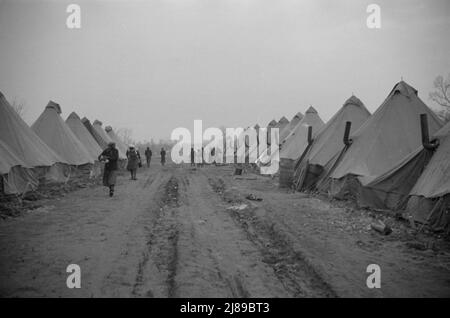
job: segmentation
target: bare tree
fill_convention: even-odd
[[[441,118],[444,122],[445,123],[450,122],[450,111],[446,109],[444,109],[436,112],[439,118]]]
[[[26,110],[26,105],[24,101],[19,101],[17,97],[15,97],[12,102],[11,105],[12,107],[16,112],[19,116],[23,118]]]
[[[133,144],[134,142],[133,138],[132,137],[132,130],[128,128],[120,128],[118,129],[117,129],[116,133],[121,140],[127,145]]]
[[[443,108],[437,112],[438,116],[446,122],[450,121],[450,72],[445,80],[441,75],[437,76],[434,82],[434,91],[430,92],[429,98]]]

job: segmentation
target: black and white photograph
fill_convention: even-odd
[[[334,298],[450,298],[450,0],[0,0],[0,298],[146,298],[156,304],[158,300],[174,313],[194,313],[206,316],[278,313],[275,299]]]

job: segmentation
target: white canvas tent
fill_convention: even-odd
[[[289,123],[289,121],[284,115],[278,122],[275,126],[275,128],[278,128],[280,133]]]
[[[43,112],[31,127],[36,134],[64,160],[71,165],[79,166],[91,163],[94,163],[94,160],[85,147],[74,134],[61,117],[61,109],[60,105],[52,101],[50,101]]]
[[[280,145],[285,139],[292,131],[303,118],[304,117],[302,113],[300,112],[298,112],[284,128],[280,130],[279,135],[279,139]]]
[[[246,135],[250,132],[249,129],[251,127],[247,127],[243,129],[242,133],[237,136],[236,140],[235,163],[241,163],[238,159],[238,157],[242,154],[244,154],[245,160],[246,161],[242,163],[252,163],[250,162],[249,151],[249,137]]]
[[[0,175],[8,174],[13,167],[20,166],[26,168],[27,166],[13,151],[9,146],[2,141],[0,139]]]
[[[253,128],[254,128],[256,132],[256,136],[257,142],[256,140],[256,145],[253,146],[253,148],[248,147],[246,151],[248,152],[248,157],[250,162],[251,157],[252,159],[256,158],[257,159],[259,156],[259,145],[260,143],[259,138],[259,134],[260,128],[259,124],[255,124]],[[251,163],[256,163],[256,160]]]
[[[98,157],[102,151],[99,145],[81,121],[80,117],[73,111],[66,119],[66,124],[85,147],[88,152],[93,160],[98,160]]]
[[[339,110],[319,131],[315,137],[312,145],[308,152],[301,161],[296,163],[296,170],[294,178],[296,188],[300,190],[303,189],[312,189],[320,176],[324,173],[324,169],[337,153],[343,149],[344,145],[343,141],[346,123],[350,122],[352,131],[356,130],[370,117],[370,113],[359,98],[353,95],[348,99]]]
[[[108,143],[113,141],[106,133],[103,128],[102,125],[104,123],[100,122],[102,121],[96,120],[92,123],[92,126],[95,131],[106,143],[105,147],[103,148],[106,148]]]
[[[268,123],[267,128],[275,127],[277,125],[277,121],[274,119],[272,120]]]
[[[29,190],[35,189],[38,185],[38,181],[35,175],[19,157],[7,144],[0,140],[0,188],[2,193],[11,194],[23,193]]]
[[[430,133],[434,134],[442,127],[442,123],[432,110],[427,107],[419,98],[416,90],[403,81],[396,84],[384,102],[377,110],[351,137],[353,143],[340,158],[335,168],[330,174],[330,183],[323,183],[322,190],[329,186],[330,193],[338,198],[350,194],[357,197],[360,186],[365,186],[390,170],[416,151],[421,145],[420,114],[427,114],[428,118]]]
[[[8,151],[13,157],[20,159],[21,163],[20,167],[27,167],[29,170],[14,168],[8,174],[8,187],[5,187],[5,191],[12,193],[21,193],[35,189],[38,185],[38,178],[43,177],[56,181],[62,181],[66,180],[66,166],[67,162],[58,155],[43,141],[34,132],[14,110],[0,91],[0,139],[4,145],[4,152]]]
[[[311,105],[305,113],[304,117],[281,143],[279,153],[279,183],[281,187],[291,187],[294,173],[295,162],[301,158],[304,153],[308,151],[308,149],[311,145],[308,141],[308,131],[310,126],[312,130],[312,137],[314,137],[322,127],[324,123],[315,109]],[[272,163],[274,156],[272,153]]]
[[[101,140],[103,140],[106,144],[105,148],[107,147],[108,143],[113,142],[115,143],[115,139],[114,141],[106,132],[103,128],[102,125],[103,124],[101,121],[97,120],[96,119],[92,125],[92,126],[96,134],[100,136]],[[125,152],[120,148],[119,148],[116,143],[116,148],[118,149],[119,155],[119,159],[126,159],[126,150]]]
[[[450,232],[450,122],[433,136],[440,141],[439,146],[423,172],[411,191],[406,210],[412,217],[416,221],[428,224],[432,229]]]
[[[266,127],[262,127],[265,128],[266,128],[266,142],[269,147],[271,143],[271,132],[272,128],[278,128],[278,123],[277,121],[273,119],[268,123]],[[264,147],[263,149],[265,149]],[[278,135],[279,137],[279,134]]]
[[[91,134],[102,150],[106,149],[110,140],[109,138],[105,140],[97,131],[93,126],[88,118],[84,117],[81,121],[86,128]]]
[[[312,133],[314,137],[322,127],[324,123],[320,117],[315,109],[311,105],[306,112],[303,118],[290,133],[286,138],[280,145],[281,147],[280,154],[280,158],[283,159],[298,160],[303,153],[308,145],[308,127],[312,127]]]
[[[57,163],[68,163],[58,155],[43,141],[36,134],[23,120],[14,110],[1,93],[0,94],[0,139],[6,143],[17,155],[22,160],[30,167],[49,167]]]
[[[112,128],[111,126],[107,126],[106,125],[105,130],[107,134],[110,138],[112,140],[116,143],[116,147],[120,150],[119,151],[126,155],[129,145],[128,146],[120,139]]]

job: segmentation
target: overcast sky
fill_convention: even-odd
[[[393,86],[401,78],[419,90],[419,95],[428,106],[436,107],[428,98],[435,76],[450,73],[450,0],[349,1],[323,0],[237,0],[61,1],[40,1],[0,0],[0,90],[10,101],[15,98],[26,103],[26,121],[31,125],[50,99],[61,104],[64,119],[73,111],[92,120],[99,119],[106,125],[131,128],[136,140],[168,138],[173,129],[180,126],[192,129],[194,119],[202,119],[206,126],[240,127],[257,123],[263,125],[284,115],[290,119],[296,113],[313,105],[324,120],[328,120],[352,93],[359,97],[372,112],[380,105]],[[81,5],[81,30],[66,28],[66,8],[71,2]],[[366,8],[371,2],[381,6],[381,29],[368,29]]]

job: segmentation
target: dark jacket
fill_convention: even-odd
[[[108,161],[105,165],[105,170],[113,171],[118,169],[118,165],[117,162],[119,158],[119,153],[117,149],[115,148],[111,148],[108,147],[99,155],[98,159],[101,160],[101,157],[105,157],[109,160]]]
[[[150,158],[152,155],[152,151],[150,149],[146,149],[145,152],[145,154],[146,158]]]

